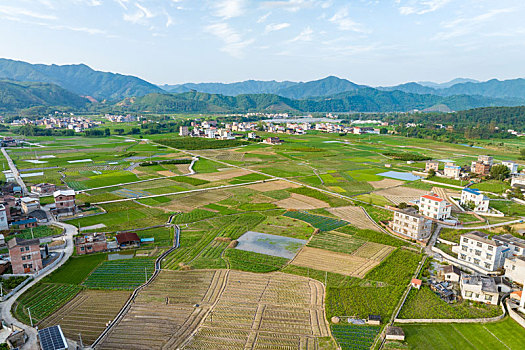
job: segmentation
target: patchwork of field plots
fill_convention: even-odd
[[[105,261],[94,270],[83,283],[87,287],[101,289],[133,289],[146,282],[151,276],[154,270],[154,259],[148,258],[137,258],[131,259],[109,261]]]
[[[192,175],[192,177],[204,180],[211,181],[217,181],[226,180],[245,175],[252,174],[252,172],[246,170],[240,169],[232,169],[228,168],[228,169],[217,172]]]
[[[348,225],[348,222],[323,216],[316,215],[303,211],[289,211],[284,214],[285,216],[304,221],[310,224],[314,227],[320,230],[325,231],[329,231]]]
[[[249,349],[317,349],[317,338],[329,336],[329,330],[323,311],[324,289],[321,283],[301,277],[281,273],[259,274],[221,270],[202,270],[198,271],[163,271],[153,283],[141,292],[125,316],[102,343],[100,349]]]
[[[70,339],[77,339],[80,333],[83,341],[85,345],[92,344],[105,328],[107,323],[113,320],[128,298],[131,293],[120,291],[102,291],[84,290],[73,299],[48,318],[38,324],[42,329],[59,323],[66,336]]]
[[[328,210],[333,214],[355,226],[361,229],[366,229],[377,230],[376,224],[367,216],[362,208],[354,206],[348,206],[344,207],[332,208]]]
[[[420,197],[421,196],[428,193],[428,191],[413,188],[405,187],[395,187],[374,192],[374,194],[380,195],[387,199],[394,204],[398,204],[402,202],[408,203],[409,202]]]

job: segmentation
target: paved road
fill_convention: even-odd
[[[11,158],[7,152],[5,148],[2,147],[1,150],[3,154],[7,161],[11,171],[13,172],[16,182],[20,185],[22,189],[22,193],[25,195],[29,193],[26,186],[22,179],[18,170],[16,166]]]
[[[37,332],[35,328],[26,325],[19,321],[12,315],[11,310],[14,303],[22,294],[39,281],[62,265],[69,259],[73,252],[73,236],[77,233],[77,229],[75,226],[60,222],[54,222],[52,223],[65,229],[65,235],[66,247],[62,250],[64,254],[61,260],[51,269],[36,276],[34,280],[29,283],[8,299],[7,301],[0,303],[1,313],[2,320],[8,324],[14,324],[24,329],[29,338],[28,342],[20,349],[29,350],[38,349],[37,340]]]

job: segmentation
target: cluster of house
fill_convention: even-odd
[[[111,122],[118,123],[127,123],[140,121],[140,117],[129,114],[125,115],[117,115],[105,114],[104,118]]]
[[[494,160],[492,156],[483,155],[479,155],[477,161],[472,161],[470,167],[462,167],[458,165],[453,161],[447,160],[445,163],[443,171],[439,170],[439,165],[440,161],[436,160],[430,160],[426,162],[425,168],[425,172],[428,173],[432,170],[436,173],[437,176],[441,176],[453,179],[470,179],[470,176],[474,174],[476,175],[485,176],[489,175],[491,169],[494,164]],[[503,161],[501,164],[508,167],[512,176],[518,174],[518,164],[513,161]]]
[[[32,125],[39,126],[43,127],[47,129],[68,129],[73,130],[78,133],[102,124],[102,121],[94,121],[90,119],[83,117],[70,115],[61,117],[57,116],[53,116],[45,117],[39,119],[33,120],[26,118],[18,119],[14,120],[11,124],[16,126],[23,125]]]
[[[380,130],[379,128],[360,126],[345,126],[337,124],[327,123],[317,123],[315,126],[315,130],[316,130],[328,133],[337,133],[360,134],[379,134]],[[388,125],[388,122],[383,124]]]
[[[116,235],[114,240],[108,241],[106,235],[103,233],[96,233],[82,234],[74,238],[74,243],[77,255],[84,255],[98,252],[115,251],[120,249],[135,248],[140,248],[141,240],[135,232],[123,232]]]

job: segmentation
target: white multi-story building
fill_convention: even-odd
[[[408,208],[404,210],[396,210],[394,213],[394,217],[392,222],[390,226],[393,231],[409,238],[420,241],[426,239],[430,236],[431,232],[432,221],[419,214],[414,208]]]
[[[419,204],[419,210],[422,215],[435,219],[440,220],[444,220],[449,218],[451,214],[451,209],[452,205],[444,199],[437,196],[438,195],[431,194],[427,195],[423,195],[420,199]]]
[[[471,300],[484,303],[493,305],[497,305],[499,301],[499,295],[498,288],[493,278],[484,276],[471,275],[467,275],[463,274],[460,279],[460,283],[461,295],[463,299]]]
[[[506,258],[504,264],[505,272],[505,276],[511,280],[522,284],[525,279],[525,257],[521,256],[517,256],[519,257]]]
[[[458,179],[460,178],[461,168],[460,166],[455,165],[455,163],[451,162],[449,162],[445,164],[444,171],[444,176],[450,178],[454,179]]]
[[[508,234],[496,235],[491,238],[497,243],[509,248],[512,255],[519,256],[525,256],[525,240],[516,237],[511,234],[506,233]]]
[[[478,158],[478,162],[479,162],[492,166],[493,164],[493,157],[491,156],[483,155],[479,155]]]
[[[179,136],[189,136],[190,134],[189,127],[187,126],[180,126],[179,131]]]
[[[503,161],[502,164],[503,165],[507,167],[510,170],[511,174],[517,174],[518,172],[518,165],[516,162],[512,161]]]
[[[425,172],[429,172],[432,168],[436,173],[439,169],[439,161],[435,160],[428,160],[425,165]]]
[[[8,221],[7,217],[6,210],[5,206],[2,204],[0,204],[0,231],[8,230],[9,228]]]
[[[460,244],[452,248],[453,252],[458,253],[458,259],[466,263],[467,266],[472,265],[476,270],[480,270],[486,273],[493,272],[503,266],[505,261],[505,258],[512,255],[511,249],[493,240],[489,239],[487,234],[478,231],[474,231],[461,235]]]
[[[21,200],[21,208],[23,213],[27,214],[32,212],[33,211],[40,209],[40,202],[38,198],[28,197],[22,197]]]
[[[463,207],[467,207],[469,204],[474,206],[473,211],[480,213],[485,213],[489,211],[490,199],[486,196],[476,189],[472,189],[467,187],[462,190],[460,203]]]

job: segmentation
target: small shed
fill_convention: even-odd
[[[385,332],[385,339],[388,340],[404,341],[405,340],[405,336],[404,332],[401,327],[391,326],[387,326]]]
[[[116,235],[116,239],[120,248],[140,247],[140,239],[136,233],[134,232],[123,232],[125,233],[120,233]]]
[[[511,293],[510,294],[510,299],[515,301],[520,302],[522,297],[522,291],[518,290],[519,291],[514,291]]]
[[[369,315],[368,317],[367,324],[372,325],[380,325],[381,321],[381,316],[379,315]]]
[[[420,289],[422,285],[422,280],[414,278],[414,279],[411,280],[411,284],[413,288]]]
[[[443,267],[439,273],[444,281],[451,282],[459,282],[461,274],[461,270],[455,266],[451,265],[447,265]]]

